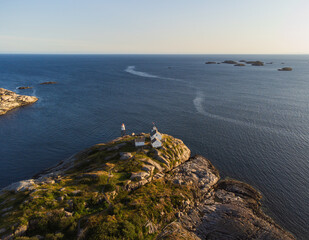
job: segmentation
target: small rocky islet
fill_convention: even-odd
[[[26,86],[21,86],[16,89],[23,90],[28,89],[32,89],[32,87]]]
[[[264,66],[265,64],[264,62],[260,61],[255,61],[239,60],[238,62],[233,60],[226,60],[221,63],[226,64],[231,64],[238,67],[243,67],[247,65],[258,66]],[[278,71],[290,71],[294,70],[290,67],[286,67],[278,69]],[[207,61],[209,62],[205,62],[205,64],[221,64],[216,62],[211,61]],[[273,64],[273,62],[267,62],[268,65]],[[282,64],[284,64],[283,62]]]
[[[280,69],[277,70],[280,71],[290,71],[294,70],[290,67],[284,67]]]
[[[198,240],[205,239],[295,239],[293,235],[282,228],[261,210],[261,194],[250,185],[233,179],[221,179],[218,171],[209,160],[200,155],[192,156],[189,148],[180,140],[166,134],[162,134],[162,146],[158,148],[152,148],[149,134],[142,133],[138,135],[127,135],[116,139],[110,142],[97,144],[61,162],[55,166],[40,173],[30,179],[11,184],[0,191],[0,239],[7,239],[159,239],[176,239]],[[136,148],[135,143],[138,138],[145,138],[145,146]]]
[[[258,61],[252,61],[240,60],[239,62],[232,60],[226,60],[221,63],[229,64],[233,64],[235,66],[245,66],[245,64],[243,63],[249,64],[253,66],[264,66],[264,62]]]
[[[38,98],[33,96],[21,95],[15,93],[15,92],[2,88],[0,88],[0,115],[4,115],[5,114],[9,111],[16,108],[34,103],[38,100]]]
[[[57,82],[53,81],[46,81],[48,82],[43,82],[39,84],[41,85],[46,85],[57,84]]]

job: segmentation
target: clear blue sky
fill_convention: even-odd
[[[309,0],[209,0],[96,0],[0,0],[0,53],[160,53],[229,54],[248,54],[252,53],[263,54],[309,54]]]

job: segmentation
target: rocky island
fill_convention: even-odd
[[[39,99],[33,96],[19,95],[14,92],[1,88],[0,89],[0,115],[2,115],[15,108],[31,104],[37,101]]]
[[[247,66],[245,64],[239,63],[234,65],[235,66],[239,66],[240,67]]]
[[[280,69],[277,70],[280,71],[290,71],[294,70],[290,67],[284,67]]]
[[[57,82],[53,81],[47,81],[49,82],[44,82],[40,83],[40,85],[44,85],[57,84]]]
[[[31,89],[33,87],[25,86],[22,86],[20,87],[17,88],[21,90],[27,89]]]
[[[226,60],[223,62],[221,63],[230,64],[235,64],[233,65],[238,64],[236,61],[230,60]]]
[[[150,140],[150,135],[142,133],[136,136],[127,135],[106,143],[97,144],[61,162],[57,165],[38,174],[31,179],[14,183],[0,191],[0,239],[159,239],[185,239],[190,240],[213,239],[295,239],[292,234],[283,229],[261,210],[261,194],[251,186],[245,183],[230,179],[221,179],[218,171],[208,159],[198,155],[192,157],[190,149],[180,140],[162,133],[162,146],[158,148],[152,148]],[[136,147],[137,138],[145,141],[144,147]]]

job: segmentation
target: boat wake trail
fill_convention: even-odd
[[[244,124],[252,126],[254,124],[247,123],[237,120],[220,116],[215,114],[212,114],[204,110],[203,106],[204,98],[204,94],[201,92],[197,92],[196,98],[193,101],[195,107],[198,112],[203,115],[207,117],[209,117],[220,120],[234,123],[239,124]]]
[[[290,132],[285,130],[280,129],[276,129],[271,127],[257,125],[253,123],[243,121],[222,116],[210,113],[206,111],[205,110],[203,106],[204,99],[205,97],[203,93],[199,91],[198,91],[196,96],[194,100],[193,101],[195,107],[198,112],[204,116],[223,121],[232,123],[257,129],[266,131],[267,132],[272,132],[278,134],[286,135],[289,136],[290,134]]]
[[[36,94],[36,90],[37,89],[33,88],[32,95],[33,96],[37,97]]]
[[[163,77],[155,75],[154,75],[144,72],[134,70],[137,68],[134,66],[128,66],[124,71],[137,76],[148,78],[154,78],[166,80],[181,82],[186,83],[186,81],[179,79]]]
[[[153,75],[143,72],[137,71],[135,70],[135,66],[128,66],[125,70],[125,71],[134,75],[141,76],[141,77],[154,78],[160,78],[159,76]]]

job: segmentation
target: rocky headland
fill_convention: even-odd
[[[13,183],[0,191],[0,239],[159,239],[185,239],[189,240],[214,239],[295,239],[292,234],[283,229],[261,210],[261,194],[251,186],[245,183],[230,179],[221,179],[218,171],[211,162],[202,156],[191,156],[191,151],[182,141],[171,136],[163,134],[162,147],[157,149],[151,147],[149,134],[142,133],[138,136],[125,136],[106,143],[98,144],[83,151],[38,174],[31,179]],[[141,135],[146,138],[146,145],[142,148],[136,148],[133,141]]]
[[[20,95],[15,93],[15,92],[0,88],[0,115],[2,115],[15,108],[31,104],[37,101],[39,99],[33,96]]]

